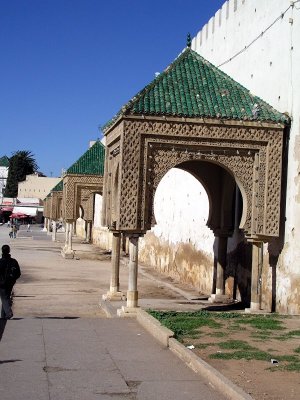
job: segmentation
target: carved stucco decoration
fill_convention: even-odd
[[[89,190],[93,193],[103,193],[103,176],[95,175],[80,175],[66,174],[63,179],[63,218],[67,221],[75,221],[79,216],[79,208],[81,205],[81,194],[83,190]],[[90,212],[88,210],[88,215]],[[93,197],[92,193],[91,195]]]
[[[61,191],[54,191],[56,192],[51,192],[51,198],[50,196],[51,201],[50,206],[50,219],[55,220],[59,220],[62,216],[62,202],[63,192]]]
[[[94,208],[94,195],[95,193],[99,193],[99,189],[90,189],[82,188],[79,190],[80,194],[80,198],[79,203],[83,210],[83,219],[87,221],[91,221],[93,220]]]
[[[281,173],[283,134],[284,126],[277,124],[240,121],[199,120],[172,118],[150,118],[124,117],[119,124],[106,132],[105,188],[103,210],[103,223],[112,229],[127,232],[143,233],[150,229],[153,222],[153,203],[155,191],[160,181],[167,171],[183,162],[193,160],[217,164],[229,172],[237,182],[243,198],[243,212],[240,228],[244,230],[247,238],[266,240],[270,237],[277,237],[279,233],[281,187]]]
[[[46,218],[50,218],[50,215],[51,199],[50,197],[46,197],[43,202],[43,216]]]

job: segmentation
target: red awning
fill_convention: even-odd
[[[11,214],[9,218],[21,219],[29,217],[28,216],[28,215],[21,213],[15,213]]]
[[[3,211],[9,212],[13,211],[13,207],[9,207],[5,206],[7,207],[3,207],[2,206],[1,211],[5,212]]]

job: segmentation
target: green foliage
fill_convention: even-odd
[[[204,349],[210,346],[215,346],[215,343],[199,343],[194,346],[199,349]]]
[[[175,338],[179,339],[183,336],[189,336],[198,333],[197,329],[203,326],[208,326],[215,329],[220,328],[222,325],[214,320],[209,312],[200,310],[196,312],[177,312],[169,311],[171,312],[157,311],[149,310],[148,312],[154,317],[160,321],[162,325],[173,331]]]
[[[300,346],[295,349],[294,348],[294,352],[299,353],[300,353]]]
[[[220,352],[212,354],[209,357],[213,359],[222,359],[227,360],[234,359],[238,360],[242,359],[251,360],[253,359],[258,360],[269,361],[272,357],[269,353],[262,351],[255,350],[251,350],[245,351],[239,350],[237,351],[224,353]]]
[[[254,350],[254,348],[247,343],[247,342],[239,340],[229,340],[227,341],[218,343],[218,346],[223,349],[230,349],[247,350]]]
[[[288,371],[300,372],[300,361],[295,361],[297,362],[292,362],[289,364],[283,367],[282,369],[284,369]]]
[[[282,322],[279,318],[267,315],[265,316],[254,316],[256,317],[250,316],[245,316],[235,321],[238,324],[247,324],[256,329],[263,330],[281,330],[285,329]]]
[[[4,194],[7,197],[17,197],[18,191],[18,182],[24,181],[26,179],[26,175],[32,174],[37,171],[38,167],[35,159],[33,154],[29,151],[16,151],[12,156],[9,161],[9,168],[8,173],[7,182]]]
[[[290,331],[284,334],[277,337],[275,338],[278,340],[284,341],[292,338],[300,336],[300,330],[292,330],[294,331]]]
[[[210,336],[213,337],[219,338],[223,337],[228,336],[225,332],[219,331],[215,332],[210,333]]]

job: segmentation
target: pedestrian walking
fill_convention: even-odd
[[[27,228],[27,232],[30,232],[30,223],[28,223]]]
[[[0,260],[0,296],[2,305],[1,310],[1,319],[9,319],[13,317],[13,314],[11,306],[11,296],[13,287],[17,280],[21,275],[20,267],[19,266],[18,261],[11,257],[10,252],[10,247],[7,245],[2,245],[2,257]]]
[[[12,227],[13,238],[16,238],[17,233],[18,229],[16,225],[14,224]]]
[[[9,233],[9,237],[12,238],[13,238],[13,225],[11,225]]]

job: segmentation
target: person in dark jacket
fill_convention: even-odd
[[[2,304],[1,311],[1,319],[9,319],[13,317],[13,314],[11,306],[11,295],[13,287],[17,280],[21,275],[20,267],[17,260],[13,259],[10,254],[10,247],[7,245],[2,245],[2,257],[0,260],[0,296]]]

